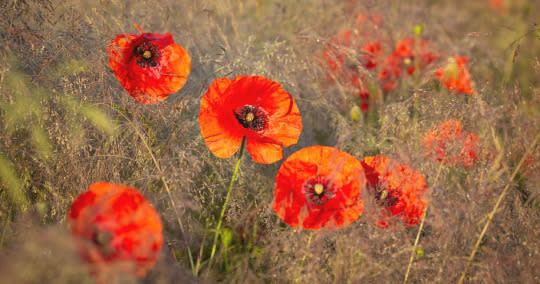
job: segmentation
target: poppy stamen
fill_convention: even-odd
[[[248,128],[252,130],[257,132],[265,130],[267,127],[267,116],[265,111],[261,108],[250,105],[245,105],[237,110],[234,114],[238,121],[244,128]]]
[[[251,122],[253,121],[255,117],[253,113],[251,112],[246,115],[246,120],[247,122]]]
[[[324,186],[322,184],[318,183],[314,186],[314,190],[317,195],[320,195],[324,190]]]
[[[376,189],[375,190],[375,198],[378,204],[381,206],[388,208],[393,206],[397,204],[399,200],[399,199],[396,195],[397,193],[393,190],[389,190],[383,185],[378,185]]]
[[[133,51],[135,56],[135,61],[139,67],[144,68],[154,67],[158,65],[157,60],[161,57],[160,51],[157,45],[151,42],[147,41],[135,47]]]
[[[326,177],[321,175],[317,175],[310,178],[305,182],[303,186],[305,195],[309,201],[315,205],[322,205],[327,202],[331,199],[336,196],[336,189],[331,181]]]
[[[148,59],[152,57],[152,53],[148,50],[146,50],[145,52],[144,50],[143,57],[143,58]]]

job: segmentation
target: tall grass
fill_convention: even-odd
[[[388,283],[403,282],[411,258],[408,283],[454,283],[465,272],[465,283],[538,283],[539,210],[540,158],[537,145],[532,146],[540,128],[540,31],[534,21],[540,17],[540,1],[510,0],[504,15],[489,7],[489,1],[329,1],[325,0],[117,1],[4,0],[0,4],[0,206],[0,283],[92,283],[85,267],[75,253],[66,229],[65,216],[73,199],[93,183],[101,180],[135,186],[154,204],[164,223],[165,244],[158,263],[144,279],[124,279],[128,282],[159,283],[209,282]],[[274,180],[279,164],[259,165],[244,157],[223,221],[224,232],[213,262],[209,262],[214,234],[236,159],[216,159],[205,146],[198,125],[199,101],[213,79],[238,75],[263,75],[280,83],[294,97],[302,115],[303,131],[298,144],[285,150],[285,157],[304,147],[318,144],[336,146],[358,158],[379,153],[414,167],[425,176],[429,186],[429,209],[416,245],[418,226],[408,228],[398,225],[386,230],[375,226],[376,217],[367,208],[359,220],[340,230],[310,232],[288,227],[270,209]],[[384,22],[376,34],[385,42],[388,54],[401,38],[415,36],[415,27],[441,51],[443,57],[425,70],[402,82],[396,91],[375,100],[369,113],[353,120],[350,116],[354,96],[348,86],[329,83],[323,53],[324,43],[340,30],[353,28],[357,13],[379,12]],[[175,41],[185,47],[192,57],[192,70],[185,87],[162,103],[153,106],[141,105],[124,92],[108,65],[106,47],[110,39],[120,33],[137,33],[132,24],[137,23],[146,31],[173,34]],[[479,162],[470,168],[443,165],[426,158],[421,143],[424,133],[451,117],[462,121],[465,129],[478,133],[483,145]],[[451,93],[433,79],[433,70],[445,66],[447,56],[467,55],[477,94],[470,97]]]

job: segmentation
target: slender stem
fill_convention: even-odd
[[[413,247],[409,261],[406,273],[404,278],[404,282],[402,283],[406,284],[407,282],[410,271],[414,257],[417,252],[417,246],[419,242],[419,240],[423,227],[428,208],[427,206],[426,208],[426,212],[425,210],[424,215],[422,218]],[[433,187],[437,185],[440,174],[442,169],[443,163],[440,163],[439,167],[437,171],[437,174],[434,181]]]
[[[218,222],[215,233],[212,249],[210,257],[210,262],[211,262],[215,254],[217,243],[218,236],[220,235],[223,218],[225,211],[229,201],[232,190],[232,188],[238,172],[246,141],[246,137],[244,136],[240,147],[240,151],[232,177],[230,183],[224,204],[223,205]]]
[[[412,252],[410,257],[409,262],[403,283],[407,283],[408,278],[411,266],[412,266],[412,262],[413,262],[419,240],[424,223],[426,214],[427,214],[427,209],[428,209],[427,207],[423,217],[422,218],[418,232],[414,243]]]
[[[167,193],[172,206],[175,213],[176,217],[178,223],[182,234],[184,233],[184,228],[178,212],[177,207],[173,198],[169,187],[167,183],[163,172],[152,150],[148,144],[145,137],[141,132],[127,116],[122,112],[118,111],[130,124],[143,143],[151,158],[155,166],[159,173],[162,182]]]
[[[509,181],[499,196],[499,197],[492,210],[488,215],[488,219],[476,242],[475,246],[468,259],[463,272],[462,273],[458,283],[460,284],[463,283],[465,277],[468,269],[472,261],[473,260],[482,240],[488,228],[504,197],[510,187],[511,183],[517,174],[524,162],[527,157],[532,151],[536,145],[540,137],[539,133],[535,138],[535,139],[524,154],[511,176]]]
[[[307,255],[307,250],[309,249],[311,241],[313,237],[313,231],[310,231],[310,233],[306,247],[306,252],[304,254],[303,259],[302,257],[301,268],[305,267],[304,266]]]

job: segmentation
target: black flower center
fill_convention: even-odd
[[[93,243],[98,247],[100,248],[102,253],[106,256],[114,252],[114,250],[112,246],[111,245],[111,241],[113,237],[112,233],[107,231],[100,231],[96,228],[92,238]]]
[[[158,61],[161,55],[158,46],[150,41],[147,41],[135,47],[133,51],[135,56],[135,61],[139,67],[144,68],[154,67],[158,65]]]
[[[393,206],[397,204],[399,200],[397,193],[394,189],[388,189],[387,186],[383,185],[384,184],[379,184],[375,189],[375,198],[377,202],[378,205],[388,208]]]
[[[303,192],[308,200],[315,205],[321,205],[327,202],[334,197],[335,197],[337,189],[333,184],[331,180],[324,176],[320,175],[317,175],[312,177],[305,181],[303,185]]]
[[[248,128],[254,131],[261,131],[267,128],[267,117],[266,113],[263,109],[250,105],[245,105],[234,112],[235,116],[238,121],[244,128]]]

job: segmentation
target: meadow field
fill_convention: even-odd
[[[164,1],[78,0],[0,0],[0,283],[478,283],[540,283],[540,0],[421,0],[168,0]],[[162,225],[162,240],[156,263],[138,276],[105,260],[107,277],[96,277],[74,243],[70,208],[77,197],[95,183],[104,181],[136,188],[156,210]],[[279,84],[290,96],[289,114],[296,112],[298,135],[283,147],[283,159],[261,163],[267,152],[256,152],[247,135],[247,149],[219,158],[214,147],[228,147],[227,141],[214,141],[200,132],[218,125],[238,122],[208,123],[204,100],[220,77],[235,80],[239,75],[264,77]],[[373,156],[389,159],[393,176],[370,187],[373,176],[361,170],[362,180],[351,207],[331,209],[347,214],[321,226],[288,220],[279,209],[277,190],[289,183],[280,179],[286,160],[298,151],[317,145],[332,147],[335,158],[342,152],[365,169]],[[142,103],[131,96],[111,66],[111,44],[118,35],[140,35],[134,23],[147,33],[170,34],[192,59],[182,88],[156,104]],[[298,214],[308,214],[337,195],[321,195],[321,183],[303,185],[306,205]],[[252,112],[241,120],[235,111],[239,123],[255,131],[273,121],[252,126]],[[396,203],[408,207],[414,200],[416,213],[394,210]],[[331,166],[337,173],[346,167],[340,161]],[[340,191],[339,182],[324,186]]]

